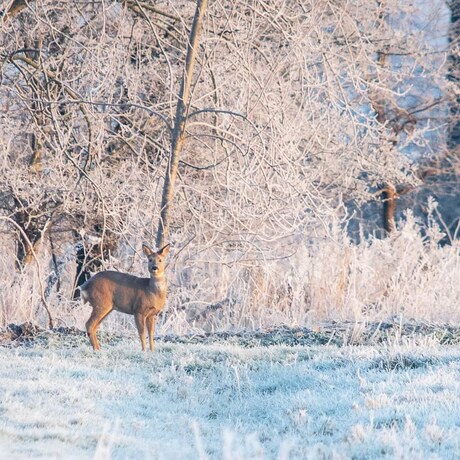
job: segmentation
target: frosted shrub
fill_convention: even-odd
[[[400,316],[408,320],[460,323],[460,287],[458,281],[460,262],[459,243],[455,241],[452,245],[440,246],[430,235],[442,239],[443,233],[433,224],[423,231],[409,212],[399,230],[391,237],[383,240],[372,238],[357,244],[350,241],[344,230],[334,236],[314,239],[307,244],[300,239],[290,247],[286,257],[273,260],[244,261],[238,252],[225,254],[213,251],[178,253],[169,267],[169,297],[167,310],[159,322],[160,333],[183,333],[207,330],[251,329],[278,325],[311,326],[324,321],[378,321]],[[37,273],[32,265],[22,272],[17,272],[4,256],[0,265],[0,306],[2,327],[10,322],[36,321],[44,322],[38,291]],[[48,294],[48,300],[59,325],[83,327],[90,309],[52,289]],[[130,264],[132,273],[142,274],[144,261],[135,257],[135,264],[128,263],[128,256],[125,252],[114,265],[124,272]],[[76,270],[71,260],[63,271],[61,284],[68,293]],[[132,328],[115,314],[105,327],[109,329]],[[50,267],[43,266],[42,270],[49,276]],[[48,260],[45,253],[41,260]]]
[[[190,323],[206,329],[220,329],[248,327],[266,327],[282,324],[291,325],[313,325],[319,321],[378,321],[400,316],[408,320],[424,320],[438,322],[458,322],[460,318],[457,307],[460,299],[460,289],[458,278],[460,263],[459,246],[457,242],[450,246],[438,246],[437,241],[425,235],[433,235],[441,239],[443,235],[434,225],[423,231],[409,212],[399,230],[390,238],[381,240],[374,238],[355,244],[350,241],[343,230],[341,240],[326,238],[319,239],[308,245],[301,241],[294,255],[287,258],[237,269],[215,263],[213,277],[201,278],[197,285],[201,305],[195,304],[193,314],[189,315]],[[173,290],[170,297],[172,305],[181,305]],[[183,288],[181,292],[193,293],[193,289]],[[227,302],[221,302],[227,297]]]

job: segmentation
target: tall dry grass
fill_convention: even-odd
[[[311,326],[326,321],[381,321],[397,316],[407,320],[447,323],[460,323],[460,241],[444,246],[438,244],[443,235],[435,223],[423,230],[409,213],[394,236],[384,239],[370,238],[358,243],[352,242],[343,229],[337,229],[327,237],[310,238],[307,243],[304,238],[298,238],[290,255],[274,260],[243,261],[238,254],[221,254],[215,250],[200,251],[192,247],[172,254],[169,266],[170,283],[168,305],[159,322],[158,332],[179,334],[202,331],[263,328],[281,324],[292,326]],[[37,269],[32,265],[21,273],[15,269],[11,245],[4,245],[0,262],[0,325],[30,321],[44,325],[47,319],[40,301]],[[67,255],[62,267],[60,292],[54,286],[48,287],[47,299],[57,324],[82,328],[91,310],[79,301],[70,301],[75,271],[73,259]],[[133,253],[120,249],[120,255],[110,263],[114,268],[146,277],[145,261]],[[122,331],[133,330],[131,317],[113,313],[104,323],[105,329]],[[43,276],[52,277],[49,250],[44,246],[39,257]]]

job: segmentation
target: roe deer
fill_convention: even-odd
[[[80,287],[83,303],[89,302],[93,309],[91,315],[86,324],[86,328],[93,350],[99,350],[100,346],[96,334],[97,329],[104,318],[113,310],[134,315],[135,321],[142,345],[142,351],[146,350],[146,325],[148,330],[150,350],[154,350],[154,330],[156,317],[165,306],[167,285],[164,273],[165,265],[165,257],[169,251],[169,243],[157,252],[152,251],[145,243],[142,247],[144,253],[148,258],[148,270],[151,278],[142,278],[128,274],[112,271],[105,271],[97,273]]]

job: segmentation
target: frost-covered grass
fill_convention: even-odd
[[[128,339],[113,346],[106,345],[100,354],[93,353],[87,345],[67,349],[62,342],[47,348],[38,346],[0,349],[0,454],[2,458],[93,458],[200,459],[295,458],[451,458],[460,456],[460,351],[457,347],[421,346],[411,345],[387,347],[291,347],[281,346],[244,348],[224,343],[203,345],[159,343],[154,354],[140,352],[137,341]]]
[[[451,245],[437,245],[444,235],[436,224],[422,230],[409,213],[406,220],[392,236],[385,239],[369,238],[357,243],[351,241],[345,231],[339,227],[335,229],[331,238],[313,238],[308,244],[302,239],[285,248],[272,260],[261,260],[238,266],[241,254],[215,251],[211,253],[199,250],[200,260],[193,258],[191,252],[186,260],[180,248],[173,249],[167,271],[169,285],[167,307],[157,323],[157,333],[180,335],[203,332],[251,330],[283,325],[291,327],[304,326],[312,328],[323,322],[385,322],[400,316],[414,321],[460,325],[460,282],[460,240],[453,241]],[[27,266],[21,273],[16,270],[10,248],[0,243],[0,328],[12,323],[32,322],[43,327],[49,325],[40,294],[40,280],[36,265]],[[46,297],[55,325],[83,329],[92,309],[79,301],[71,301],[76,266],[71,254],[62,272],[60,289],[50,281],[54,269],[47,263],[51,253],[42,247],[41,257],[41,283],[47,290]],[[134,331],[134,321],[129,315],[111,313],[103,323],[103,327],[112,332]],[[132,257],[124,254],[115,265],[106,267],[146,276],[145,258],[135,257],[136,265],[131,267]]]

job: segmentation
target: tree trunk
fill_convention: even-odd
[[[161,211],[156,240],[157,249],[163,247],[169,238],[169,232],[171,217],[171,208],[174,195],[174,187],[178,169],[179,159],[183,144],[188,112],[190,93],[190,89],[192,81],[195,62],[198,51],[201,28],[207,5],[207,0],[197,0],[196,8],[187,48],[186,63],[178,99],[172,136],[171,149],[164,181],[161,206]]]
[[[20,211],[13,214],[11,218],[20,230],[18,233],[16,252],[16,266],[18,270],[22,270],[26,266],[33,260],[33,252],[37,253],[45,230],[44,224],[36,219],[32,219],[25,211]]]
[[[30,251],[32,257],[36,264],[37,270],[38,281],[40,293],[41,300],[48,316],[48,325],[51,330],[54,326],[54,322],[51,314],[50,309],[45,296],[45,292],[42,281],[42,277],[40,264],[36,254],[34,250],[33,245],[28,239],[27,235],[18,223],[17,223],[11,218],[7,216],[0,216],[0,220],[3,220],[12,224],[20,233],[22,237],[27,243],[27,247],[31,248]],[[47,226],[46,224],[42,233],[43,234],[46,232]]]
[[[396,191],[394,185],[389,184],[382,190],[383,206],[383,227],[387,234],[389,234],[395,231],[395,213],[397,196]]]
[[[451,21],[449,33],[450,48],[449,67],[448,78],[460,91],[460,47],[459,43],[460,27],[460,0],[451,0],[449,4],[451,11]],[[458,96],[452,101],[450,110],[451,122],[451,127],[449,135],[448,144],[450,149],[454,150],[460,145],[460,96]]]
[[[77,265],[76,276],[74,285],[75,287],[72,299],[76,300],[80,298],[80,291],[79,287],[83,285],[90,277],[90,273],[87,267],[87,258],[84,243],[84,241],[82,241],[77,244],[76,249],[76,261]]]
[[[9,6],[6,10],[0,10],[0,17],[4,16],[9,17],[13,17],[17,15],[24,9],[28,6],[26,0],[14,0]]]
[[[387,184],[382,188],[383,218],[383,227],[387,235],[395,230],[396,193],[395,188],[392,184]],[[378,93],[373,97],[371,97],[371,104],[376,114],[376,118],[379,123],[383,125],[388,121],[386,105],[386,102],[383,95]],[[382,49],[377,51],[377,66],[383,69],[387,67],[387,55],[386,50]],[[382,24],[386,21],[385,14],[385,1],[376,1],[380,9],[379,16],[379,20]]]

